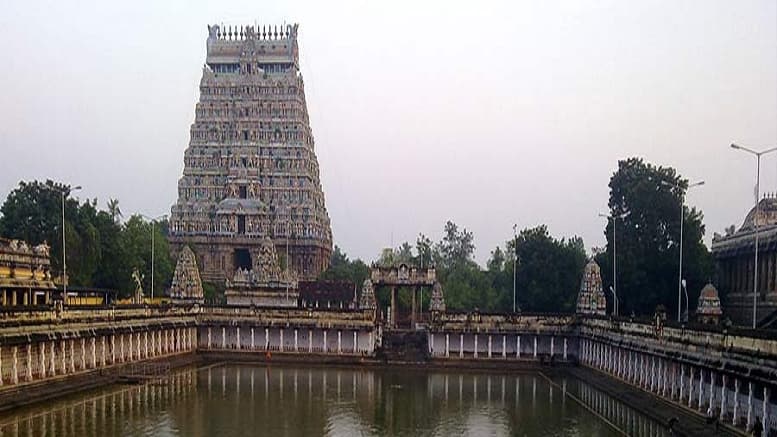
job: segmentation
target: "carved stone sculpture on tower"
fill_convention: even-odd
[[[445,312],[446,308],[443,291],[440,283],[435,281],[432,291],[430,305],[430,309],[433,313],[436,312]]]
[[[365,309],[376,310],[376,301],[374,288],[371,280],[368,278],[364,280],[359,300],[359,309]]]
[[[174,273],[170,292],[171,298],[174,303],[203,303],[204,299],[204,294],[195,255],[191,249],[187,244],[180,253],[178,259]]]
[[[606,299],[602,289],[602,284],[600,268],[596,262],[592,260],[585,266],[577,301],[576,313],[580,314],[593,315],[606,315]]]

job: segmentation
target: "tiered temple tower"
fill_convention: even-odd
[[[170,223],[170,242],[176,253],[188,244],[196,253],[203,280],[218,282],[234,278],[235,272],[249,270],[268,261],[259,260],[263,243],[268,237],[275,246],[279,268],[286,272],[288,253],[290,276],[299,279],[312,279],[328,266],[332,247],[330,222],[325,204],[306,104],[303,80],[299,70],[297,34],[298,24],[282,26],[208,27],[207,54],[200,84],[200,98],[195,110],[195,120],[191,128],[189,145],[184,154],[184,172],[178,184],[178,202],[172,207]]]

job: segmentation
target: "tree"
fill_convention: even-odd
[[[657,167],[638,158],[630,158],[618,162],[618,169],[610,179],[609,215],[615,219],[617,259],[617,291],[619,298],[619,310],[621,314],[635,313],[642,315],[651,315],[659,304],[666,306],[670,315],[676,314],[678,285],[680,219],[679,214],[683,198],[689,182],[677,174],[673,168]],[[694,308],[696,297],[708,278],[711,271],[710,255],[702,239],[704,235],[703,214],[695,208],[689,208],[683,204],[683,276],[688,280],[689,308]],[[609,219],[605,229],[607,244],[606,251],[597,257],[602,273],[605,291],[612,285],[612,268],[613,252],[613,220]]]
[[[118,222],[122,216],[122,213],[119,207],[119,201],[116,199],[110,198],[107,203],[107,210],[110,216],[114,222]]]
[[[369,275],[369,268],[364,262],[359,259],[350,261],[346,253],[336,244],[334,250],[331,256],[329,267],[319,275],[319,280],[334,281],[348,281],[354,283],[359,287]]]

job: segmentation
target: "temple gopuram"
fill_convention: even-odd
[[[184,154],[184,170],[178,184],[178,199],[171,209],[169,241],[174,252],[180,252],[187,244],[196,254],[202,281],[228,283],[233,302],[252,303],[255,299],[240,299],[239,293],[265,293],[269,287],[282,294],[283,305],[296,302],[297,298],[286,293],[294,281],[313,279],[328,266],[332,248],[332,237],[307,110],[303,79],[299,71],[298,28],[297,24],[280,27],[238,27],[208,26],[207,52],[200,85],[200,97],[195,109],[195,119],[190,131],[190,143]],[[271,267],[271,271],[254,271],[261,266]],[[266,241],[275,246],[270,254],[267,250]]]
[[[576,313],[590,315],[605,315],[607,306],[606,298],[602,290],[601,270],[598,264],[594,260],[590,260],[585,266],[577,299],[576,309]]]
[[[750,210],[740,228],[723,236],[716,234],[713,239],[711,249],[716,266],[717,283],[723,302],[724,313],[736,324],[750,327],[753,322],[753,311],[755,227],[756,219],[758,226],[758,281],[756,297],[757,308],[756,315],[756,324],[761,327],[777,325],[777,269],[777,198],[773,195],[768,195],[759,202],[757,218],[755,208]]]

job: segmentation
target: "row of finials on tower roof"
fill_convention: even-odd
[[[209,37],[222,40],[235,41],[250,39],[267,40],[289,39],[296,36],[298,24],[290,24],[278,26],[276,25],[263,25],[260,30],[258,26],[226,26],[222,25],[208,25]]]

